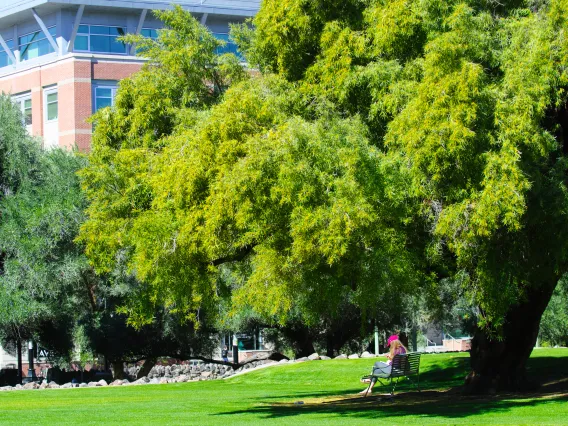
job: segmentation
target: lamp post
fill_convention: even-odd
[[[35,373],[33,358],[34,360],[33,353],[33,341],[30,340],[28,343],[28,373],[26,377],[21,381],[24,383],[37,382],[37,377]]]
[[[18,384],[22,384],[23,375],[22,372],[22,344],[21,339],[17,338],[17,367],[18,371],[17,376],[17,382]]]
[[[238,364],[239,360],[238,353],[238,338],[235,336],[237,335],[233,335],[233,362],[234,364]]]

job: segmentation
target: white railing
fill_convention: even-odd
[[[425,346],[439,346],[434,342],[432,341],[427,338],[426,337],[427,345]]]

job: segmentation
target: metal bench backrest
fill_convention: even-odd
[[[391,377],[399,377],[406,376],[415,375],[419,374],[419,370],[420,360],[421,353],[415,352],[416,353],[411,353],[395,355],[392,364]]]

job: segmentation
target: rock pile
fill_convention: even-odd
[[[204,380],[212,380],[220,378],[228,377],[234,374],[234,369],[230,366],[218,364],[206,363],[200,363],[192,365],[187,364],[166,366],[160,365],[154,366],[150,371],[147,377],[148,380],[158,380],[167,379],[167,382],[191,381]]]

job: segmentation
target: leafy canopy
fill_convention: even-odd
[[[372,316],[378,306],[400,304],[399,295],[435,290],[441,278],[456,277],[468,299],[479,308],[480,324],[495,329],[502,324],[508,309],[542,286],[545,295],[566,271],[567,208],[565,176],[566,80],[568,2],[564,0],[539,1],[441,0],[349,1],[266,0],[253,22],[256,28],[236,27],[233,33],[250,65],[259,69],[249,79],[233,58],[230,73],[223,73],[224,61],[214,55],[215,42],[190,16],[179,9],[159,15],[168,26],[156,43],[146,42],[151,60],[141,73],[121,83],[116,107],[97,113],[90,166],[82,172],[83,185],[91,204],[80,236],[96,269],[109,272],[121,260],[142,281],[141,296],[124,307],[136,324],[148,321],[151,306],[164,305],[197,321],[201,308],[214,312],[229,275],[236,306],[247,306],[273,319],[284,321],[293,304],[301,306],[309,322],[326,311],[337,313],[343,301],[353,301]]]

